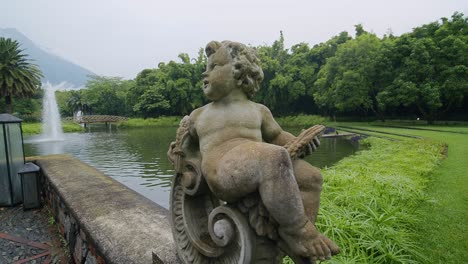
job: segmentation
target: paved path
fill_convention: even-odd
[[[15,207],[4,207],[0,208],[0,264],[15,263],[27,263],[31,264],[38,263],[67,263],[66,253],[61,247],[60,237],[54,226],[49,224],[49,218],[45,209],[23,211],[20,205]],[[32,259],[30,258],[40,255],[38,258]]]

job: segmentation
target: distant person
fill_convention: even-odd
[[[77,111],[75,119],[75,121],[80,122],[82,122],[82,119],[83,113],[80,109],[79,111]]]

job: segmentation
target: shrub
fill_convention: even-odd
[[[325,124],[329,123],[328,119],[324,117],[315,115],[298,115],[296,116],[289,116],[277,118],[275,118],[278,123],[283,127],[308,127],[319,124]]]
[[[139,118],[132,118],[128,120],[123,122],[120,122],[116,125],[120,128],[139,127],[169,127],[178,126],[182,118],[180,117],[174,116],[176,117],[169,117],[149,118],[145,119]]]

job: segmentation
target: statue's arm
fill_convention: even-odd
[[[265,141],[272,144],[283,146],[297,137],[288,132],[283,130],[273,117],[270,110],[266,107],[260,104],[260,110],[262,114],[262,136]]]
[[[265,141],[272,144],[283,146],[287,149],[291,156],[291,158],[302,158],[310,154],[316,150],[320,144],[319,137],[322,133],[325,127],[321,125],[316,125],[308,129],[302,131],[300,135],[297,137],[288,132],[284,131],[274,119],[270,111],[267,107],[263,106],[261,107],[262,117],[262,136]]]

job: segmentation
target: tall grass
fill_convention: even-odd
[[[443,143],[427,140],[409,140],[397,142],[374,138],[368,138],[362,142],[370,147],[343,160],[332,167],[323,169],[324,183],[319,217],[316,224],[319,230],[336,242],[341,247],[341,253],[333,258],[329,263],[418,263],[427,261],[417,243],[415,232],[418,222],[415,211],[422,202],[428,199],[425,190],[430,174],[442,159]],[[293,263],[290,259],[285,258],[282,263],[287,264]]]
[[[401,128],[393,128],[372,126],[373,124],[366,125],[361,123],[357,125],[388,132],[407,134],[411,134],[443,141],[448,145],[447,156],[440,165],[433,171],[431,181],[428,185],[426,192],[430,200],[420,205],[414,217],[420,219],[417,232],[419,245],[423,248],[424,255],[430,260],[426,263],[465,263],[468,258],[468,239],[466,239],[468,218],[468,177],[467,179],[468,163],[466,162],[468,155],[468,135],[459,133],[468,133],[468,126],[455,126],[451,127],[429,126],[419,127],[428,130],[417,130]],[[438,130],[445,130],[451,132],[431,131],[435,129]]]
[[[373,138],[363,141],[371,147],[343,160],[333,167],[322,170],[325,179],[320,210],[317,227],[339,245],[342,250],[341,254],[333,258],[332,263],[418,263],[426,260],[415,241],[414,231],[418,221],[414,214],[419,204],[428,198],[424,190],[427,184],[429,174],[439,163],[442,157],[443,145],[438,142],[427,140],[410,140],[397,142]]]

